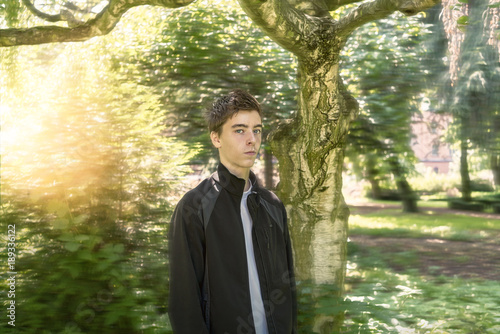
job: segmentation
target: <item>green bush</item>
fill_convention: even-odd
[[[460,180],[458,176],[454,175],[439,174],[432,172],[428,172],[424,175],[421,175],[417,177],[413,177],[408,180],[413,190],[419,193],[424,194],[428,194],[445,193],[450,190],[457,188],[460,183]]]
[[[486,180],[474,179],[475,180],[471,180],[471,191],[484,192],[493,192],[494,190],[493,186],[490,182]]]
[[[15,297],[16,305],[16,333],[168,333],[170,329],[167,316],[168,274],[167,268],[166,217],[170,215],[170,209],[166,206],[155,220],[152,215],[145,215],[142,221],[117,222],[105,217],[102,206],[93,210],[86,210],[86,214],[79,214],[75,211],[67,211],[67,203],[50,200],[50,209],[57,209],[57,214],[47,213],[44,209],[47,205],[36,206],[4,198],[2,205],[2,223],[16,226],[17,255],[14,269],[17,273]],[[6,331],[10,327],[4,322],[0,327],[0,331]],[[5,291],[3,284],[0,288]]]
[[[370,198],[378,200],[391,201],[401,201],[401,196],[397,190],[389,189],[381,189],[380,194],[377,198],[375,198],[371,190],[367,190],[367,197]]]
[[[451,209],[461,210],[476,211],[480,212],[484,211],[485,207],[486,206],[482,203],[476,202],[468,202],[458,199],[453,199],[448,201],[448,207]]]

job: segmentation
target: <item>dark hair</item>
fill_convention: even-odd
[[[228,94],[217,99],[213,104],[211,109],[206,112],[205,116],[210,132],[215,131],[220,135],[221,133],[223,124],[241,110],[246,111],[257,111],[262,118],[262,111],[259,103],[252,95],[241,89],[235,89]]]

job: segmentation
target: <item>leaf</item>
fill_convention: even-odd
[[[52,225],[54,229],[65,229],[68,227],[69,223],[68,219],[58,218],[53,221]]]
[[[82,251],[79,251],[77,255],[78,257],[79,258],[86,261],[92,261],[93,259],[92,253],[87,249],[83,249]]]
[[[78,277],[80,272],[80,268],[77,266],[72,266],[68,267],[68,269],[70,273],[72,278],[74,278]]]
[[[458,24],[461,25],[467,25],[469,21],[469,17],[464,15],[465,16],[461,16],[457,21]]]
[[[75,223],[73,224],[80,224],[84,222],[88,219],[88,215],[83,214],[81,215],[80,215],[74,218],[73,222]]]
[[[80,242],[89,240],[90,238],[90,236],[82,234],[80,234],[75,236],[75,240]]]
[[[65,247],[68,251],[73,252],[77,251],[80,248],[81,244],[73,242],[67,242],[65,245]]]
[[[58,237],[58,240],[63,241],[73,241],[74,239],[74,235],[70,233],[66,233],[62,234],[62,235]]]
[[[121,243],[114,245],[114,251],[117,253],[123,253],[125,248],[124,249],[124,245]]]
[[[50,200],[48,203],[47,207],[47,211],[51,213],[55,213],[58,217],[63,217],[69,212],[69,208],[65,202],[57,200]]]
[[[118,321],[122,314],[119,312],[108,312],[105,319],[105,325],[109,326],[114,324]]]

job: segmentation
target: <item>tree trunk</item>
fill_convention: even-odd
[[[367,154],[367,174],[366,176],[371,185],[372,197],[374,199],[381,199],[382,197],[382,193],[379,182],[378,177],[380,173],[376,165],[376,158],[371,154]]]
[[[496,187],[500,186],[500,154],[496,153],[492,153],[490,157],[490,164],[493,175],[494,181],[494,183]]]
[[[346,267],[347,226],[349,211],[341,192],[345,140],[349,124],[357,112],[357,104],[345,91],[339,77],[337,63],[333,61],[325,62],[316,66],[308,66],[299,60],[298,82],[299,82],[298,114],[292,121],[279,127],[271,137],[271,146],[280,163],[280,183],[277,191],[287,207],[291,234],[293,242],[297,281],[318,284],[328,284],[336,286],[337,297],[342,296]],[[342,323],[343,314],[335,314],[324,317],[314,325],[323,333],[337,333]]]
[[[406,177],[406,173],[400,163],[397,156],[389,157],[389,163],[391,167],[391,171],[395,178],[398,191],[401,197],[403,209],[403,212],[418,212],[417,197],[415,193],[408,182]]]
[[[273,178],[274,174],[273,157],[270,147],[265,147],[264,152],[264,175],[266,188],[271,190],[274,189],[274,185]]]
[[[462,189],[462,199],[465,201],[470,202],[472,198],[471,195],[471,184],[468,165],[468,137],[465,130],[467,119],[463,117],[461,119],[462,124],[461,125],[460,146],[461,150],[460,163],[460,169]]]
[[[493,126],[493,130],[492,132],[493,136],[490,140],[491,153],[490,158],[490,165],[492,172],[496,189],[500,186],[500,136],[499,138],[500,130],[500,115],[495,115],[492,120]]]

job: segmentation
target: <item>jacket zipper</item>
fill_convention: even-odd
[[[266,293],[267,293],[266,297],[268,298],[270,297],[269,286],[269,279],[266,267],[263,262],[263,254],[261,247],[261,243],[260,243],[258,238],[257,237],[257,241],[261,254],[260,259],[261,257],[261,263],[266,281]],[[274,318],[272,314],[269,315],[273,328],[273,332],[277,334],[276,324],[275,326]],[[268,248],[269,250],[269,237],[268,233],[266,229],[264,229]]]
[[[269,234],[266,228],[264,228],[265,235],[266,237],[267,249],[270,250],[270,241]]]

